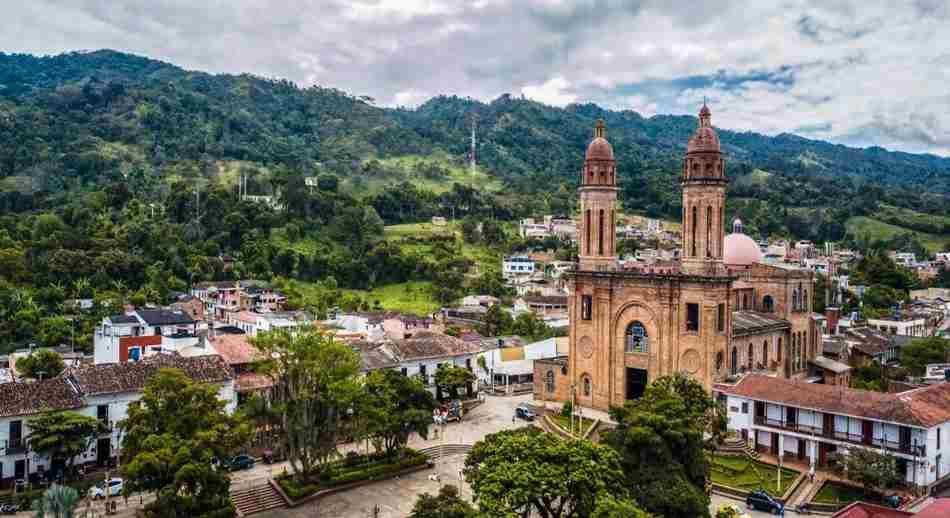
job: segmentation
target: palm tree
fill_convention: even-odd
[[[90,289],[91,285],[90,280],[86,277],[80,277],[73,282],[73,296],[78,299],[83,298],[83,295]]]
[[[33,508],[36,513],[36,518],[73,518],[75,509],[78,504],[80,498],[78,493],[75,489],[71,487],[54,484],[44,492],[42,497],[34,501]]]

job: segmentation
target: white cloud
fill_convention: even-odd
[[[395,94],[394,98],[396,106],[407,107],[416,107],[423,103],[431,97],[431,95],[421,91],[409,89],[405,91],[399,92]]]
[[[567,80],[562,77],[554,77],[539,85],[532,85],[524,86],[521,90],[525,97],[546,104],[557,106],[563,106],[577,101],[577,95],[569,92],[570,84]]]
[[[356,95],[371,95],[384,105],[417,104],[422,94],[454,94],[487,100],[511,91],[554,105],[589,101],[651,113],[694,113],[703,95],[710,95],[717,125],[773,133],[812,127],[808,136],[911,150],[947,153],[950,148],[950,118],[933,115],[950,113],[950,30],[950,3],[939,0],[837,0],[780,0],[752,2],[733,0],[643,0],[639,2],[543,0],[481,0],[476,3],[466,0],[287,0],[266,5],[253,0],[233,0],[208,4],[182,0],[154,0],[146,4],[88,0],[34,0],[5,7],[0,50],[8,52],[55,53],[78,49],[113,48],[167,60],[187,68],[230,73],[245,72],[340,88]],[[711,85],[689,79],[714,75],[719,81]]]

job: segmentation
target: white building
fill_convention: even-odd
[[[943,383],[901,393],[882,393],[759,375],[746,375],[735,384],[715,384],[713,392],[726,405],[729,429],[736,432],[758,449],[776,455],[805,460],[813,465],[824,466],[833,453],[845,453],[854,447],[888,451],[897,459],[898,469],[907,483],[923,486],[930,486],[946,478],[950,470],[950,385]]]
[[[255,336],[259,333],[281,329],[293,332],[312,325],[313,319],[309,314],[303,311],[286,311],[259,313],[248,311],[240,311],[230,316],[228,323],[243,330],[248,336]]]
[[[929,320],[927,315],[914,313],[901,312],[890,316],[879,318],[869,318],[867,321],[868,325],[881,331],[887,333],[894,335],[922,337],[930,336],[933,330],[933,326],[929,325]]]
[[[94,362],[98,364],[137,361],[149,355],[164,352],[176,352],[186,355],[194,355],[192,349],[201,346],[198,334],[199,323],[182,310],[170,309],[141,309],[129,314],[123,314],[106,317],[96,329],[94,336]]]
[[[518,277],[529,276],[535,273],[536,266],[535,262],[526,256],[511,256],[503,259],[502,266],[502,274],[505,279],[510,279]]]
[[[233,372],[221,358],[215,355],[186,358],[176,354],[154,356],[143,361],[86,366],[70,369],[62,376],[37,382],[20,382],[0,384],[0,451],[0,483],[7,485],[15,479],[22,479],[49,471],[60,472],[64,466],[54,466],[49,459],[31,451],[28,446],[29,421],[41,412],[49,410],[69,410],[96,417],[105,425],[107,431],[92,441],[88,449],[74,460],[75,464],[90,464],[105,465],[118,454],[121,444],[121,431],[117,424],[127,417],[129,403],[140,400],[146,380],[161,368],[170,367],[180,369],[197,382],[215,384],[218,388],[218,397],[227,403],[226,410],[232,413],[236,406]]]

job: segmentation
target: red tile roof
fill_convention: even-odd
[[[59,377],[35,382],[12,382],[0,384],[0,417],[35,414],[47,410],[63,410],[80,408],[83,403],[74,387],[66,378]]]
[[[886,507],[860,502],[854,502],[835,513],[831,518],[905,518],[914,516],[913,514]]]
[[[736,385],[718,384],[713,388],[719,392],[798,407],[815,409],[824,412],[850,415],[928,428],[950,420],[950,384],[938,384],[901,393],[892,394],[784,379],[752,374],[744,377]]]
[[[945,518],[950,517],[950,498],[946,497],[941,498],[937,498],[931,503],[915,514],[913,518]]]
[[[259,350],[250,343],[248,335],[240,334],[219,334],[210,342],[214,350],[230,365],[238,365],[251,363],[261,358]]]
[[[130,362],[81,366],[68,371],[70,376],[78,385],[83,395],[87,396],[139,391],[143,389],[148,378],[162,368],[178,368],[198,383],[211,383],[224,382],[234,378],[234,372],[221,357],[214,355],[183,357],[177,354],[158,354],[137,362]]]
[[[235,388],[237,392],[245,392],[258,390],[268,388],[274,385],[273,381],[269,376],[254,372],[246,372],[239,375],[238,376],[235,382]]]

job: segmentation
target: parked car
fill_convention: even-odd
[[[6,504],[0,505],[0,514],[9,515],[15,515],[20,510],[19,505],[12,503],[8,503]]]
[[[240,470],[249,469],[253,468],[255,461],[251,456],[244,454],[239,455],[231,459],[228,465],[229,470],[234,471]]]
[[[112,478],[107,481],[104,481],[99,483],[89,489],[89,496],[93,499],[101,499],[106,497],[106,486],[108,486],[108,497],[116,497],[121,495],[123,490],[123,478]]]
[[[523,419],[527,421],[533,421],[536,416],[535,412],[526,404],[522,404],[515,408],[515,416],[518,418]]]
[[[751,491],[747,496],[746,501],[747,508],[764,511],[777,515],[784,515],[784,505],[776,500],[766,492],[761,490]]]

